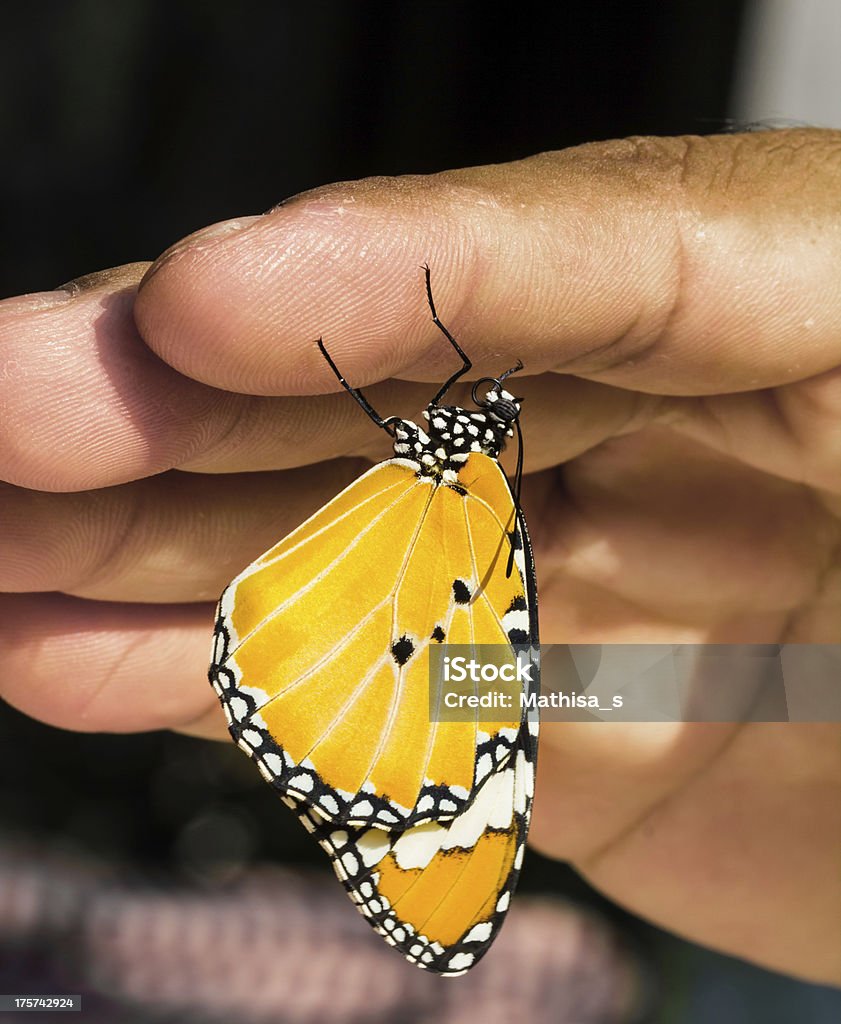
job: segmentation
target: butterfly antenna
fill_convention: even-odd
[[[521,513],[521,505],[520,501],[524,455],[524,450],[523,438],[519,418],[514,421],[517,430],[518,446],[518,455],[512,492],[515,508],[515,532],[517,528],[517,522]],[[512,539],[506,571],[506,579],[512,575],[515,550],[514,544]]]
[[[319,338],[317,342],[318,348],[342,386],[347,390],[374,423],[392,435],[391,424],[397,421],[399,417],[384,418],[380,416],[360,390],[351,386],[343,376],[324,346],[323,340]]]
[[[497,380],[500,384],[507,378],[516,373],[524,369],[524,365],[522,360],[518,359],[517,364],[499,376]]]
[[[422,268],[425,273],[426,292],[433,322],[444,335],[461,358],[463,362],[462,367],[453,374],[444,384],[429,404],[430,407],[435,407],[450,388],[455,383],[472,368],[472,362],[449,331],[442,323],[438,317],[432,295],[430,275],[430,269],[428,264],[423,264]]]

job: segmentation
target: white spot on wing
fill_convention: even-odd
[[[447,968],[461,971],[470,967],[474,961],[475,957],[472,953],[461,952],[452,957],[448,963]]]
[[[321,807],[329,813],[334,815],[339,813],[339,807],[338,803],[332,795],[328,793],[322,796],[319,802]]]
[[[489,754],[485,753],[478,760],[476,764],[475,778],[477,783],[481,782],[492,771],[493,763]]]
[[[310,792],[314,786],[313,778],[309,775],[301,773],[292,777],[288,781],[289,787],[296,789],[302,792]]]
[[[352,852],[348,851],[341,856],[341,863],[349,875],[354,875],[358,873],[359,869],[359,864],[357,859]]]
[[[270,752],[264,755],[263,758],[267,768],[277,776],[278,776],[284,771],[284,764],[283,760],[279,755]]]
[[[249,708],[247,702],[238,696],[232,696],[228,703],[231,715],[235,721],[239,721],[247,716]]]
[[[503,830],[510,826],[512,816],[514,775],[513,770],[507,768],[490,779],[480,791],[473,803],[464,813],[455,818],[442,845],[445,850],[456,846],[469,849],[473,847],[487,827]]]
[[[523,630],[528,635],[530,627],[529,615],[527,611],[523,609],[517,609],[506,613],[503,617],[503,627],[507,633],[513,629]]]
[[[463,942],[476,942],[485,941],[490,938],[492,931],[492,924],[489,922],[484,922],[474,926],[465,936]]]
[[[515,774],[514,801],[514,810],[521,815],[525,813],[527,805],[527,788],[531,775],[531,767],[526,761],[524,751],[518,750]]]
[[[430,822],[410,829],[401,836],[394,845],[393,852],[398,865],[402,869],[407,870],[426,867],[441,848],[446,839],[447,831],[440,825]]]
[[[258,709],[270,701],[270,695],[264,690],[257,687],[240,684],[238,688],[244,694],[251,697],[254,701]],[[253,715],[252,720],[256,717]]]
[[[389,853],[391,846],[388,834],[379,829],[369,829],[360,838],[357,843],[358,852],[367,868],[373,866]]]

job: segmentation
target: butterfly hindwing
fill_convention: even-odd
[[[335,827],[310,808],[295,807],[300,819],[328,853],[340,880],[363,915],[383,938],[419,967],[454,977],[471,968],[490,947],[505,917],[519,875],[528,828],[534,781],[534,737],[524,722],[514,756],[486,784],[468,809],[449,821],[415,826],[403,831]]]

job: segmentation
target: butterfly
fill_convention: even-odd
[[[521,404],[503,385],[523,364],[472,385],[473,410],[441,404],[449,390],[473,365],[436,313],[428,266],[424,266],[427,298],[433,321],[462,361],[424,410],[425,427],[396,416],[381,418],[361,391],[347,383],[320,339],[317,345],[335,376],[375,424],[393,437],[394,457],[371,468],[313,516],[241,572],[222,593],[216,615],[210,680],[225,710],[231,735],[329,856],[350,898],[379,934],[416,966],[450,977],[465,973],[488,950],[502,923],[520,872],[532,805],[538,727],[536,710],[525,701],[493,713],[494,722],[474,712],[449,721],[432,714],[430,665],[436,646],[500,644],[506,653],[521,644],[536,652],[538,642],[537,597],[533,558],[518,494],[522,472]],[[497,458],[515,431],[520,445],[513,488]]]

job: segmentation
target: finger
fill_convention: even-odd
[[[17,593],[61,592],[98,601],[158,602],[171,603],[216,600],[226,584],[245,567],[311,516],[371,465],[365,460],[335,460],[315,466],[277,473],[241,474],[232,477],[171,473],[115,487],[77,493],[46,493],[0,484],[0,592]],[[546,503],[542,491],[531,486],[543,477],[531,475],[524,490],[526,505]]]
[[[232,396],[241,400],[236,422],[178,468],[194,472],[231,473],[302,466],[343,456],[362,456],[377,461],[393,456],[393,440],[384,432],[377,429],[345,392],[336,395],[276,398]],[[661,413],[667,413],[666,404],[657,398],[583,380],[545,375],[518,380],[516,390],[524,405],[525,471],[529,473],[562,463],[616,435],[638,430]],[[366,388],[366,397],[382,416],[395,415],[418,419],[432,396],[430,385],[392,380]],[[470,386],[455,385],[448,400],[471,408]],[[503,453],[502,463],[512,472],[516,461],[516,450]]]
[[[0,301],[0,427],[0,479],[46,490],[77,490],[135,478],[178,465],[231,426],[230,396],[183,377],[156,357],[140,342],[132,317],[134,290],[148,264],[133,264],[75,281],[58,291]]]
[[[0,301],[0,400],[5,414],[0,420],[0,478],[19,486],[46,491],[73,491],[113,485],[177,468],[213,473],[288,468],[357,453],[384,459],[391,451],[388,436],[376,429],[346,394],[274,398],[232,394],[202,385],[174,371],[149,351],[138,338],[131,316],[132,295],[146,264],[121,267],[72,282],[63,291]],[[517,388],[528,402],[527,470],[553,464],[604,438],[638,414],[636,399],[619,390],[569,379],[561,389],[552,379],[531,378]],[[429,385],[390,381],[372,388],[368,398],[386,415],[416,416],[432,397]],[[454,400],[469,401],[469,388],[454,392]]]
[[[739,955],[750,949],[753,959],[779,970],[794,970],[818,981],[837,977],[837,914],[827,912],[826,878],[834,877],[840,825],[838,727],[820,723],[660,723],[549,724],[542,729],[537,791],[530,841],[549,856],[571,861],[595,886],[630,909],[699,943]],[[813,947],[792,953],[791,935],[774,926],[775,920],[809,919]],[[821,822],[818,842],[808,823]]]
[[[53,594],[0,596],[0,652],[4,669],[0,682],[0,696],[25,713],[57,727],[83,731],[128,732],[167,728],[193,729],[201,721],[204,735],[221,738],[226,732],[224,718],[206,678],[213,613],[213,605],[160,606],[99,603]]]
[[[614,839],[630,830],[652,809],[681,788],[719,754],[739,725],[732,723],[645,722],[639,723],[588,722],[542,723],[535,810],[529,837],[530,843],[548,856],[580,863],[591,860]]]
[[[438,313],[474,359],[475,374],[497,374],[521,357],[529,374],[553,369],[641,390],[680,394],[716,393],[769,386],[821,373],[841,360],[841,207],[841,132],[799,129],[770,133],[670,139],[645,138],[593,144],[509,164],[420,176],[341,183],[303,194],[266,216],[179,242],[150,269],[139,291],[135,316],[146,343],[177,370],[214,386],[261,394],[303,394],[336,390],[336,382],[311,342],[321,335],[347,379],[360,386],[391,376],[443,380],[459,363],[429,318],[419,264],[429,261]]]
[[[17,592],[60,591],[89,599],[146,602],[214,601],[231,578],[317,510],[359,474],[360,462],[337,460],[319,467],[274,474],[241,474],[231,478],[171,473],[116,487],[71,494],[38,492],[0,484],[0,591]]]

